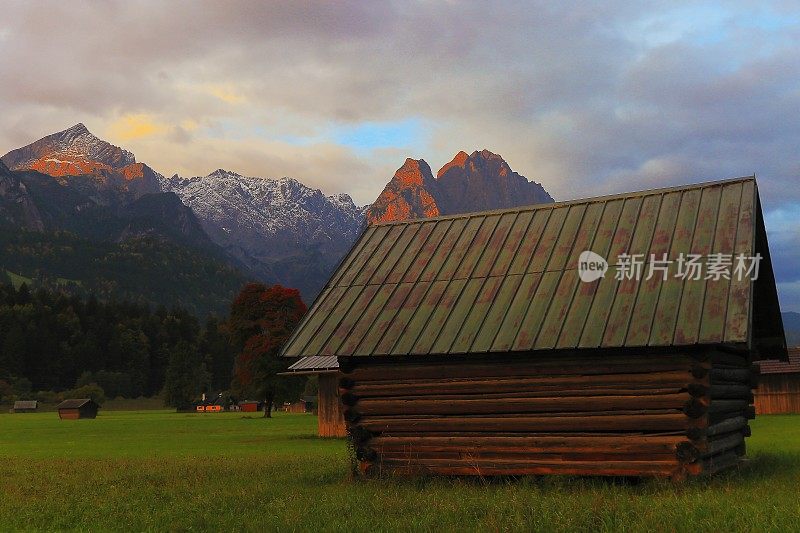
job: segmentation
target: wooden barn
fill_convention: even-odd
[[[761,374],[757,390],[755,392],[755,408],[757,414],[779,414],[800,413],[800,346],[788,349],[788,361],[764,360],[758,363]]]
[[[749,419],[754,418],[752,362],[766,354],[786,354],[784,335],[755,178],[740,179],[520,208],[368,226],[283,349],[284,356],[337,356],[341,373],[340,387],[348,429],[363,473],[427,473],[467,475],[579,474],[686,477],[734,466],[744,455]],[[687,254],[752,257],[760,253],[759,276],[685,276]],[[607,273],[592,259],[598,279],[582,282],[577,266],[584,250],[610,259]],[[625,277],[623,254],[645,256],[644,272],[659,265],[665,272],[653,276]]]
[[[96,418],[99,406],[93,399],[69,399],[62,402],[57,407],[60,419],[92,419]]]
[[[13,407],[13,413],[23,413],[36,412],[38,408],[38,401],[34,400],[24,400],[22,401],[15,401]]]
[[[317,413],[318,417],[318,435],[322,437],[346,437],[346,429],[340,397],[338,384],[340,377],[336,356],[312,356],[301,358],[290,366],[286,375],[318,375]]]
[[[243,401],[238,403],[240,412],[258,412],[262,410],[264,402],[254,401]]]

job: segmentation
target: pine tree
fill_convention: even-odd
[[[181,410],[190,408],[194,399],[197,398],[207,384],[209,379],[202,357],[196,347],[184,341],[179,341],[171,351],[169,357],[169,364],[166,371],[165,384],[165,399],[167,404]]]

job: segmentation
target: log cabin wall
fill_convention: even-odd
[[[505,355],[434,358],[350,358],[343,360],[343,377],[340,384],[348,428],[364,475],[423,473],[454,475],[502,475],[549,474],[659,476],[681,478],[691,474],[710,473],[735,464],[744,453],[744,438],[748,433],[747,419],[752,417],[751,370],[745,358],[708,350],[691,353],[591,353],[566,355],[555,352],[524,356]]]
[[[337,372],[330,372],[328,373],[320,373],[318,379],[318,435],[322,437],[342,437],[346,436],[346,429],[339,394],[338,382],[341,375]]]
[[[758,414],[779,414],[800,413],[800,373],[792,374],[766,374],[761,376],[758,388],[755,392],[755,409]]]

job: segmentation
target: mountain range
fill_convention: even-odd
[[[425,160],[408,159],[393,176],[374,203],[358,207],[346,193],[327,195],[288,177],[276,179],[244,176],[229,170],[218,169],[205,176],[185,177],[174,175],[168,178],[137,160],[132,153],[93,135],[82,123],[4,154],[0,188],[0,220],[30,232],[66,231],[93,242],[116,243],[145,238],[188,249],[239,273],[242,277],[299,288],[307,302],[313,299],[366,224],[554,201],[542,186],[513,171],[501,157],[486,150],[470,153],[460,152],[434,176]],[[0,262],[12,267],[15,263],[0,255]]]
[[[198,177],[164,176],[135,158],[131,152],[96,137],[81,123],[72,127],[7,153],[0,160],[0,279],[6,274],[14,279],[64,286],[110,298],[122,297],[151,304],[182,305],[199,314],[226,312],[231,298],[247,279],[299,288],[309,304],[367,224],[552,202],[552,198],[541,185],[513,171],[502,157],[487,150],[458,153],[434,175],[425,160],[407,158],[372,204],[358,207],[347,194],[325,194],[294,179],[249,177],[222,168]],[[800,314],[782,313],[789,344],[800,344]]]

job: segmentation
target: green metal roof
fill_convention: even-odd
[[[374,225],[368,227],[338,268],[282,352],[288,356],[328,355],[345,356],[488,353],[494,352],[729,343],[754,345],[760,342],[785,354],[785,343],[755,179],[751,177],[688,186],[519,208]],[[674,260],[682,253],[762,254],[759,280],[682,280],[673,276],[677,264],[671,263],[668,279],[616,280],[612,270],[595,282],[582,282],[577,274],[578,255],[588,249],[615,263],[621,253],[653,255]]]

